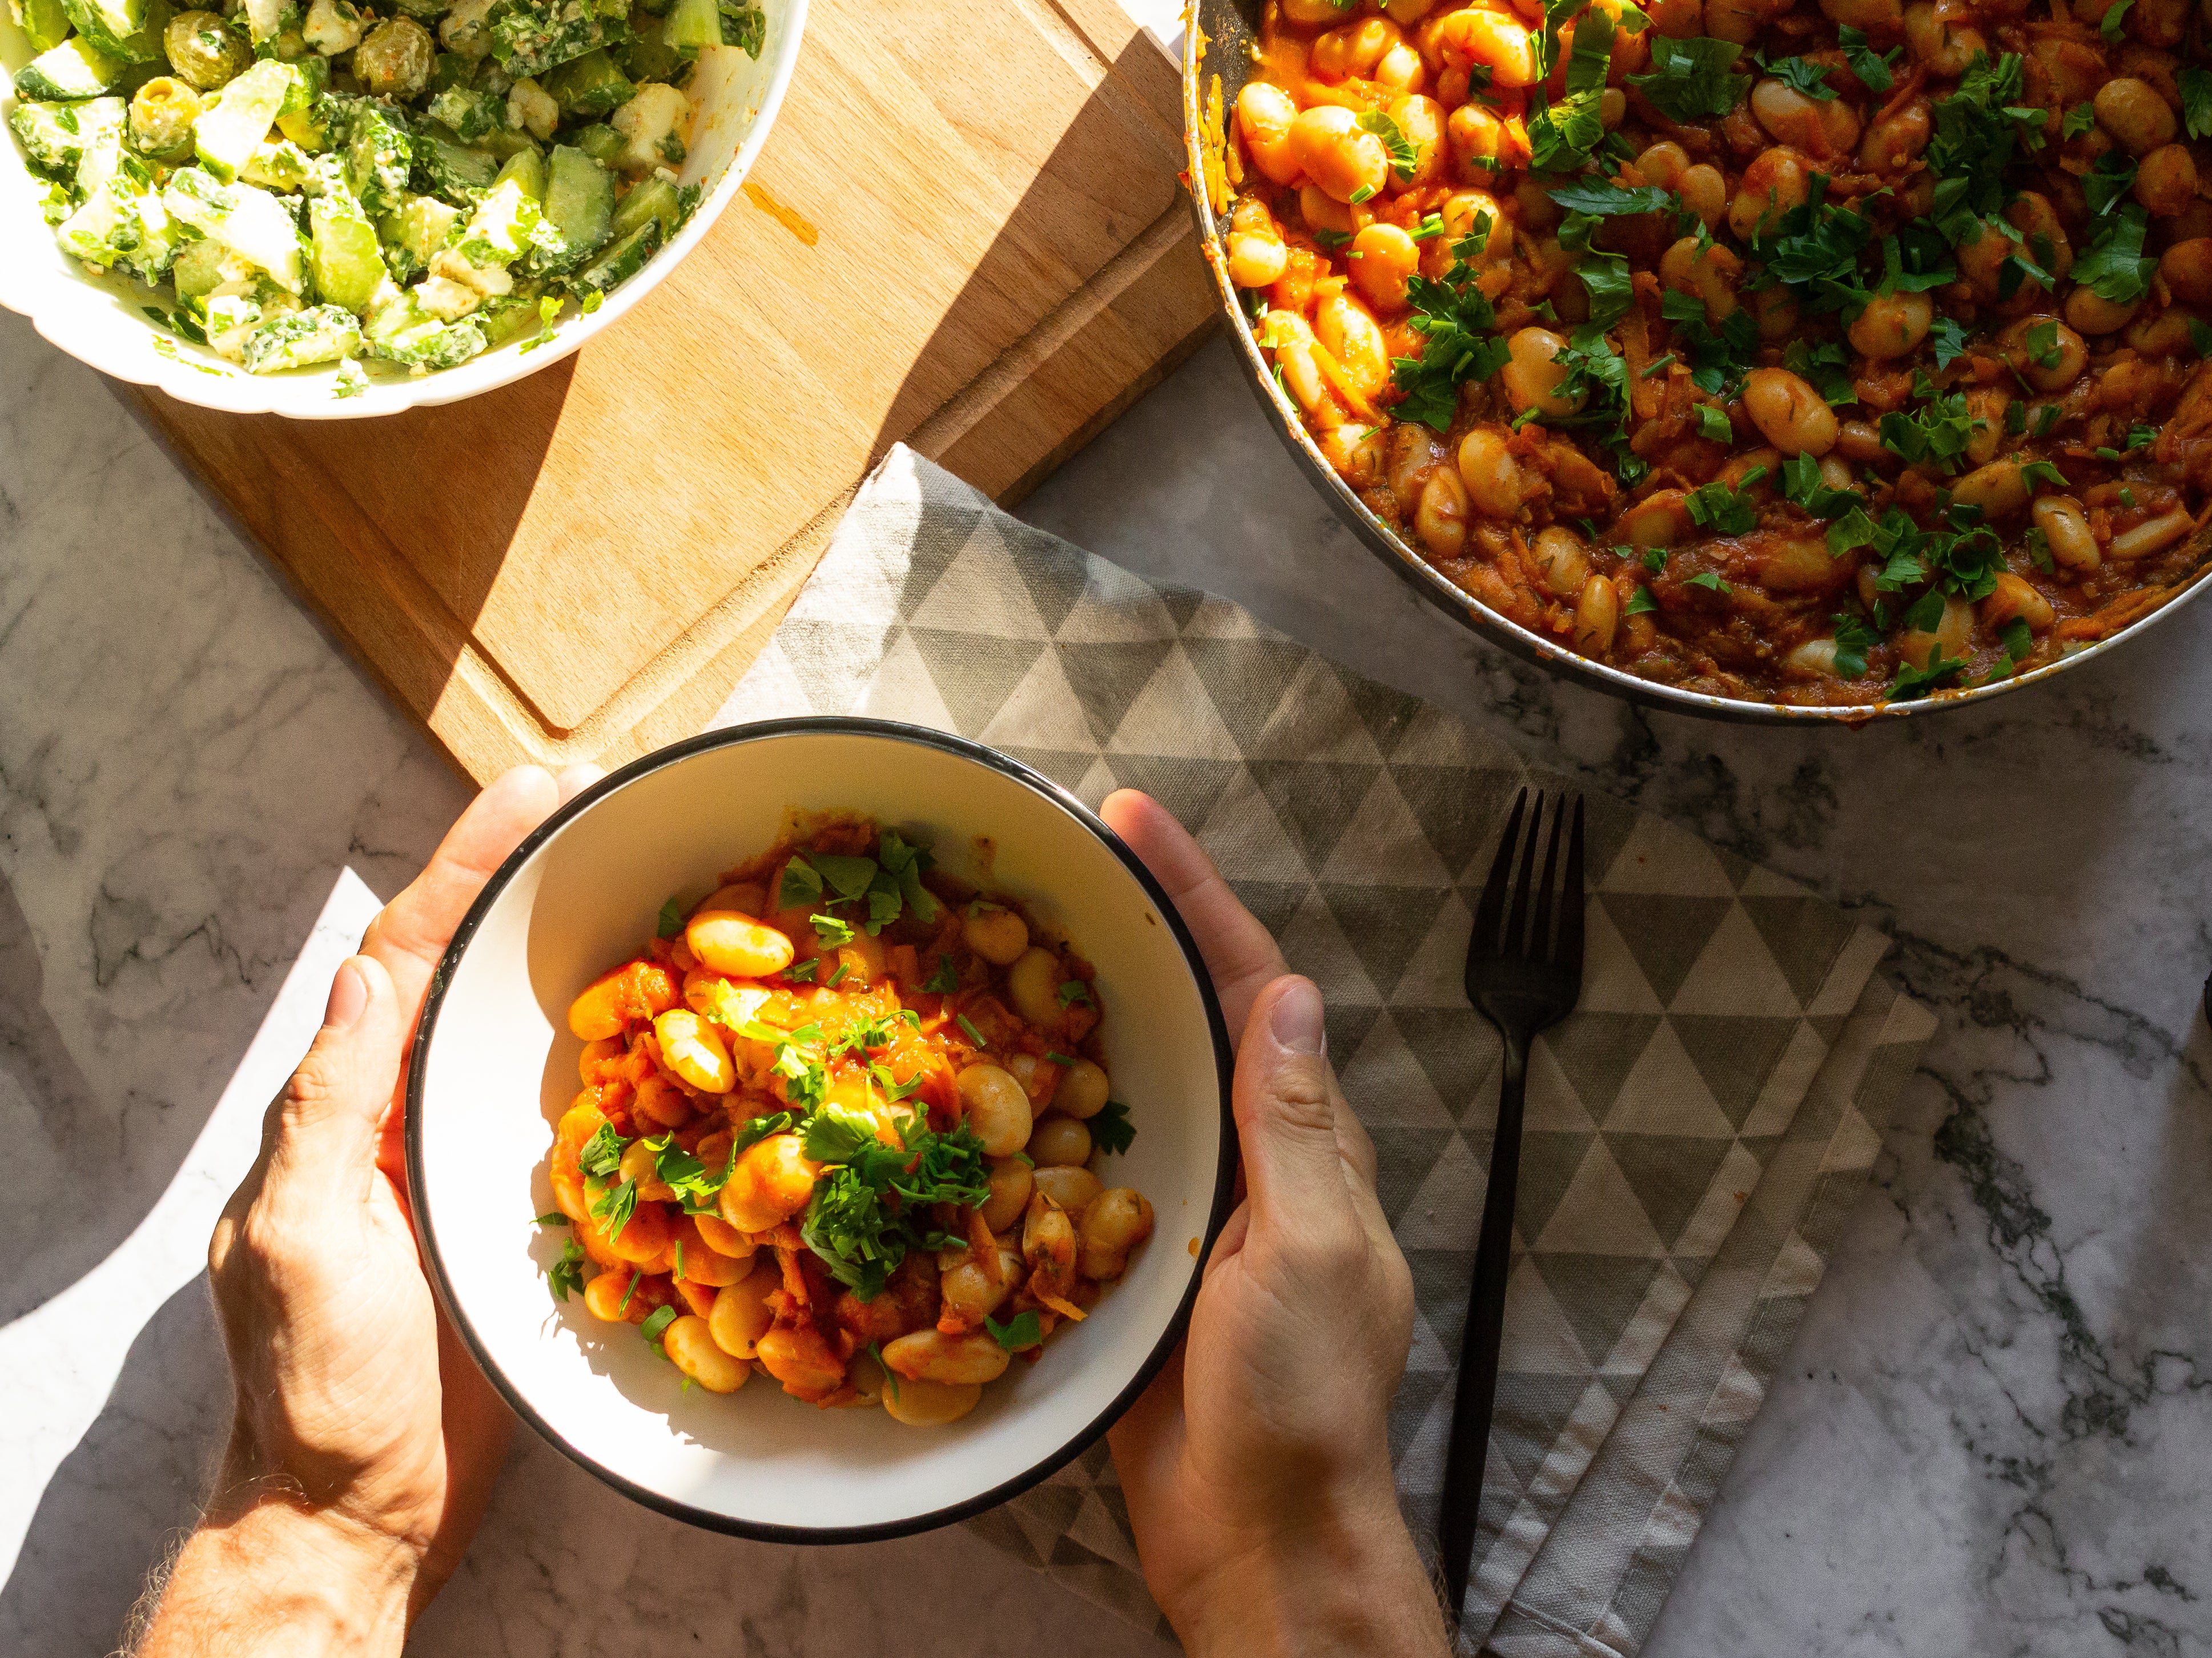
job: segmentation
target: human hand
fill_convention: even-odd
[[[539,822],[599,774],[592,767],[550,774],[529,766],[497,779],[465,811],[417,878],[382,911],[335,977],[322,1029],[267,1115],[260,1155],[219,1218],[210,1247],[210,1278],[238,1391],[234,1429],[208,1511],[179,1558],[140,1649],[142,1658],[258,1650],[398,1652],[406,1628],[459,1563],[487,1504],[512,1422],[437,1310],[418,1257],[405,1192],[401,1130],[407,1053],[433,970],[487,878]]]
[[[1386,1652],[1411,1658],[1446,1649],[1438,1602],[1397,1507],[1389,1459],[1386,1417],[1409,1346],[1413,1306],[1410,1274],[1375,1197],[1373,1145],[1340,1092],[1324,1053],[1322,996],[1309,980],[1290,975],[1272,937],[1237,899],[1201,849],[1161,805],[1134,791],[1109,795],[1102,814],[1160,879],[1200,947],[1231,1030],[1242,1031],[1232,1097],[1249,1193],[1216,1241],[1182,1350],[1109,1436],[1150,1588],[1194,1658],[1243,1654]]]

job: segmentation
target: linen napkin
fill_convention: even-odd
[[[1473,907],[1515,791],[1547,781],[1504,744],[1426,703],[1338,666],[1214,595],[1152,584],[1001,513],[967,485],[900,446],[862,488],[810,583],[714,723],[811,713],[877,714],[948,730],[1009,752],[1092,804],[1122,785],[1151,792],[1195,833],[1240,896],[1327,996],[1330,1054],[1377,1150],[1379,1194],[1417,1285],[1414,1343],[1390,1423],[1399,1497],[1417,1538],[1433,1539],[1460,1339],[1496,1108],[1499,1042],[1460,986]],[[1797,886],[1614,800],[1589,799],[1586,979],[1578,1011],[1538,1041],[1531,1058],[1504,1343],[1474,1570],[1462,1614],[1461,1651],[1629,1658],[1643,1643],[1871,1165],[1888,1105],[1935,1024],[1874,973],[1888,941]],[[1130,1621],[1168,1633],[1143,1584],[1119,1486],[1103,1442],[1033,1491],[968,1523],[975,1533]]]

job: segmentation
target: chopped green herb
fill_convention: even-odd
[[[1051,1063],[1064,1067],[1071,1067],[1079,1062],[1075,1057],[1053,1051],[1048,1051],[1044,1057]]]
[[[822,957],[815,957],[801,961],[795,961],[785,969],[785,977],[799,982],[811,983],[816,981]]]
[[[1708,404],[1700,404],[1693,406],[1693,412],[1700,436],[1708,440],[1723,443],[1729,443],[1733,435],[1733,428],[1726,413],[1717,406]]]
[[[2031,484],[2040,482],[2051,483],[2061,489],[2070,488],[2068,480],[2059,471],[2055,465],[2046,460],[2033,460],[2022,465],[2023,479]]]
[[[1933,348],[1938,371],[1945,368],[1966,352],[1969,337],[1966,328],[1949,317],[1939,317],[1932,324],[1929,337]]]
[[[1095,1005],[1088,984],[1079,978],[1059,982],[1057,994],[1060,1005],[1064,1009],[1079,1004],[1088,1006]]]
[[[786,1110],[750,1119],[733,1130],[732,1139],[731,1161],[732,1169],[737,1157],[753,1145],[774,1134],[788,1131],[795,1127],[799,1120],[795,1112]]]
[[[1877,94],[1889,90],[1893,83],[1893,65],[1903,48],[1893,48],[1884,55],[1872,51],[1864,31],[1845,24],[1838,31],[1839,45],[1853,73],[1870,92]]]
[[[539,1226],[568,1225],[572,1224],[568,1217],[556,1210],[535,1217],[533,1224]]]
[[[1385,150],[1392,171],[1401,184],[1410,181],[1419,163],[1419,150],[1406,136],[1395,120],[1387,113],[1371,110],[1359,115],[1357,120],[1358,129],[1376,137]]]
[[[816,1186],[801,1229],[807,1244],[834,1275],[864,1300],[872,1299],[912,1248],[932,1246],[936,1235],[925,1228],[932,1206],[939,1203],[979,1205],[989,1196],[989,1170],[981,1142],[963,1122],[945,1134],[933,1132],[918,1114],[904,1121],[902,1146],[886,1145],[871,1133],[865,1140],[853,1136],[849,1159],[826,1166]]]
[[[1707,37],[1680,39],[1656,34],[1650,38],[1652,70],[1649,74],[1628,76],[1626,84],[1640,91],[1653,106],[1675,122],[1687,122],[1728,115],[1751,89],[1752,77],[1729,72],[1743,53],[1741,46]]]
[[[1917,415],[1895,410],[1882,416],[1879,428],[1883,446],[1909,463],[1934,462],[1948,471],[1955,471],[1977,423],[1967,410],[1964,393],[1933,398]]]
[[[794,853],[787,863],[780,883],[777,908],[786,910],[803,908],[819,902],[823,890],[821,876],[803,856]]]
[[[2028,624],[2023,617],[2014,616],[2001,630],[2000,638],[2009,660],[2015,664],[2026,659],[2033,650],[2033,639]]]
[[[1442,281],[1416,275],[1408,281],[1407,294],[1412,313],[1407,325],[1424,340],[1420,356],[1394,359],[1393,382],[1401,397],[1393,410],[1401,419],[1424,422],[1440,433],[1448,431],[1457,412],[1460,386],[1486,380],[1505,363],[1508,355],[1504,341],[1497,336],[1495,310],[1488,298],[1472,283],[1473,270],[1460,249],[1468,242],[1475,252],[1486,242],[1492,221],[1487,214],[1477,214],[1474,233],[1454,246],[1456,259]]]
[[[2194,64],[2179,69],[2177,78],[2187,134],[2193,138],[2212,137],[2212,70]]]
[[[1656,186],[1627,187],[1596,179],[1583,179],[1547,192],[1562,209],[1597,217],[1671,212],[1680,208],[1679,199],[1672,191]]]
[[[823,947],[832,948],[851,943],[856,935],[854,927],[842,919],[828,914],[817,913],[808,919]]]
[[[964,1012],[956,1016],[956,1021],[978,1050],[988,1049],[988,1043]]]
[[[1443,221],[1439,214],[1431,213],[1424,216],[1418,227],[1411,234],[1411,239],[1418,243],[1430,240],[1443,234],[1444,229]]]
[[[2062,137],[2069,140],[2089,132],[2095,126],[2095,116],[2093,102],[2084,101],[2065,113],[2062,122]],[[2190,72],[2184,70],[2183,73],[2185,76]]]
[[[2071,274],[2075,282],[2114,304],[2128,304],[2142,298],[2148,290],[2150,279],[2158,268],[2158,260],[2142,256],[2148,216],[2140,205],[2130,203],[2112,215],[2101,234],[2074,264]]]
[[[1834,665],[1838,674],[1845,677],[1857,677],[1865,674],[1869,651],[1881,643],[1881,638],[1863,618],[1850,613],[1836,613],[1833,616]]]
[[[628,1307],[643,1280],[644,1275],[641,1270],[633,1267],[630,1273],[630,1278],[617,1307],[617,1316],[626,1314]]]
[[[1656,611],[1660,607],[1647,586],[1638,586],[1632,594],[1626,606],[1626,613],[1632,616]]]
[[[580,1169],[586,1176],[605,1178],[616,1173],[628,1142],[617,1133],[611,1123],[602,1123],[579,1153]]]
[[[1724,596],[1732,594],[1732,586],[1716,572],[1705,571],[1687,578],[1686,585],[1699,586]]]
[[[1123,1102],[1109,1100],[1104,1107],[1088,1121],[1094,1148],[1107,1155],[1117,1155],[1127,1151],[1133,1141],[1136,1131],[1129,1120],[1129,1108]]]
[[[1745,490],[1766,474],[1765,467],[1754,467],[1745,474],[1739,487],[1717,481],[1690,491],[1686,503],[1694,521],[1724,536],[1747,535],[1758,525],[1758,507]],[[1692,577],[1698,585],[1712,586]]]
[[[2106,10],[2099,24],[2099,32],[2106,41],[2116,43],[2122,38],[2124,17],[2135,3],[2135,0],[2117,0]]]
[[[884,1373],[885,1391],[889,1397],[896,1400],[898,1397],[898,1378],[884,1360],[878,1343],[872,1342],[866,1350],[874,1359]]]
[[[1654,574],[1664,573],[1668,557],[1668,550],[1657,547],[1644,549],[1641,556],[1644,567]]]
[[[593,1218],[600,1222],[610,1236],[618,1236],[624,1230],[634,1215],[638,1197],[635,1180],[625,1180],[617,1183],[603,1183],[603,1187],[590,1203],[589,1212]]]
[[[958,989],[959,981],[954,970],[950,955],[946,954],[939,957],[936,966],[922,987],[926,992],[940,995],[954,993]]]
[[[1359,205],[1372,198],[1376,192],[1372,186],[1362,185],[1356,190],[1348,199],[1351,205]]]
[[[586,1255],[580,1243],[572,1237],[565,1244],[561,1255],[547,1271],[549,1288],[556,1302],[565,1302],[572,1292],[580,1291],[583,1284],[582,1269]]]
[[[1771,61],[1756,59],[1769,74],[1786,86],[1816,101],[1832,101],[1839,95],[1826,82],[1827,68],[1801,57],[1790,57]]]
[[[1889,688],[1890,699],[1895,701],[1910,701],[1923,697],[1963,671],[1966,665],[1963,659],[1946,659],[1938,647],[1932,651],[1928,666],[1924,669],[1913,668],[1910,664],[1901,665],[1896,678]]]
[[[683,913],[675,896],[672,896],[659,909],[657,922],[657,937],[663,938],[672,938],[683,931],[684,924]]]
[[[1034,1310],[1025,1310],[1002,1325],[987,1314],[985,1322],[988,1332],[1003,1349],[1010,1352],[1018,1351],[1039,1345],[1042,1339],[1039,1315]]]
[[[666,1353],[661,1345],[661,1339],[669,1326],[674,1322],[678,1315],[674,1305],[665,1305],[656,1309],[646,1318],[640,1327],[640,1333],[645,1341],[665,1357]]]

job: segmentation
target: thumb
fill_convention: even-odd
[[[341,964],[333,980],[324,1023],[280,1097],[270,1172],[272,1180],[298,1181],[336,1196],[355,1192],[374,1165],[381,1124],[392,1102],[399,1074],[402,1043],[397,991],[386,969],[374,957],[357,954]]]
[[[1289,1216],[1310,1216],[1341,1206],[1344,1193],[1325,1047],[1322,999],[1311,980],[1286,975],[1265,986],[1255,999],[1240,1046],[1232,1090],[1232,1104],[1249,1192],[1255,1233]]]

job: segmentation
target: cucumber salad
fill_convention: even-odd
[[[38,55],[15,75],[10,125],[33,171],[48,182],[45,213],[69,256],[173,294],[173,309],[146,307],[163,325],[259,375],[341,361],[339,395],[367,386],[360,359],[379,359],[417,374],[455,366],[531,328],[547,331],[569,298],[588,312],[672,237],[696,205],[700,189],[678,184],[693,114],[685,88],[701,47],[731,46],[759,58],[766,15],[741,0],[227,0],[229,10],[177,10],[169,0],[6,0]]]

